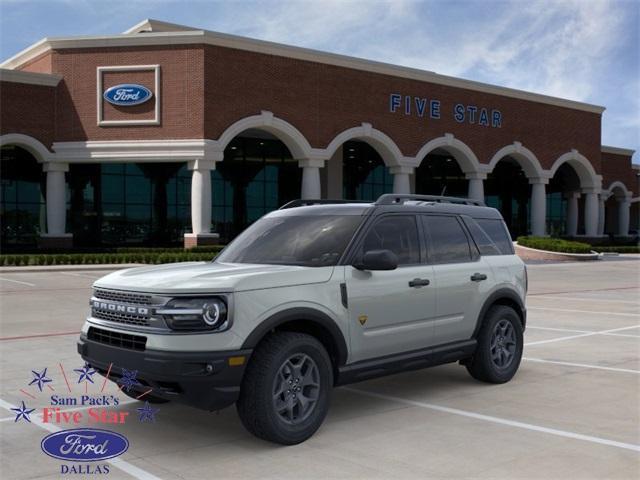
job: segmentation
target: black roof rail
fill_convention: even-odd
[[[439,203],[446,203],[479,206],[486,206],[483,201],[460,197],[454,197],[430,195],[398,194],[384,194],[379,197],[375,203],[377,205],[387,205],[402,204],[406,201],[430,202]]]
[[[299,207],[303,206],[322,205],[339,204],[362,203],[367,203],[372,204],[372,201],[352,200],[343,200],[321,199],[297,199],[288,202],[280,207],[279,210]]]

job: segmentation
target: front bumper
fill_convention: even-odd
[[[101,374],[106,375],[110,367],[109,378],[117,382],[122,376],[122,369],[137,371],[136,378],[140,384],[128,390],[130,395],[136,396],[153,389],[148,395],[178,402],[209,411],[222,409],[234,403],[239,395],[242,378],[252,350],[221,351],[209,352],[175,352],[152,350],[137,351],[105,344],[90,340],[82,333],[77,345],[78,352],[87,363]],[[245,358],[240,365],[240,357]]]

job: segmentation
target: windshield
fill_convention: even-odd
[[[356,215],[313,215],[311,216],[281,216],[261,218],[236,238],[217,258],[216,262],[295,265],[315,267],[336,265],[363,217]]]

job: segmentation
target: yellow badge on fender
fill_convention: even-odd
[[[368,319],[368,316],[363,314],[361,314],[360,316],[359,314],[358,320],[361,325],[364,325]]]

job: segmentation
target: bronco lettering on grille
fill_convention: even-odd
[[[98,310],[104,310],[114,312],[130,314],[139,315],[143,315],[145,316],[149,314],[149,309],[145,307],[140,307],[124,305],[106,302],[97,300],[92,300],[92,307]]]

